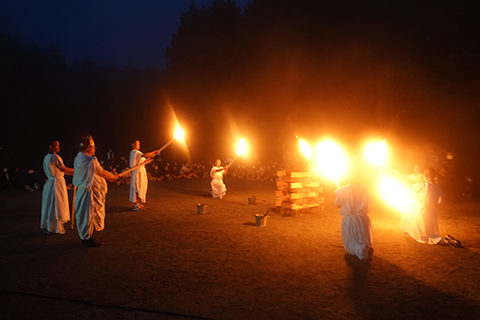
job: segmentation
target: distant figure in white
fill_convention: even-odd
[[[359,183],[358,171],[350,175],[350,184],[341,187],[335,191],[336,195],[335,205],[340,209],[340,213],[343,217],[341,223],[341,234],[346,252],[352,255],[356,255],[361,260],[365,262],[370,262],[374,251],[372,247],[372,227],[370,218],[368,215],[372,208],[372,202],[370,193],[367,187]]]
[[[147,191],[148,187],[148,179],[146,170],[145,166],[142,166],[132,171],[130,189],[130,194],[129,198],[130,202],[134,203],[133,211],[145,210],[146,196]],[[130,169],[154,157],[158,154],[158,150],[153,151],[145,154],[140,151],[140,140],[135,140],[132,144],[132,149],[130,153],[129,162]]]
[[[437,217],[437,208],[441,201],[442,190],[440,186],[435,183],[436,171],[432,168],[424,170],[423,177],[424,181],[420,183],[412,183],[411,186],[416,193],[415,203],[411,211],[403,213],[402,222],[402,229],[410,235],[414,239],[421,243],[445,245],[444,239],[439,236],[439,231]]]
[[[43,188],[42,196],[41,229],[47,234],[55,233],[60,234],[65,234],[65,229],[63,224],[70,220],[70,216],[68,194],[64,174],[73,175],[74,169],[65,166],[62,159],[58,154],[60,150],[60,143],[57,141],[53,141],[49,146],[49,153],[44,157],[43,164],[44,171],[48,179]]]
[[[212,188],[211,194],[213,198],[217,198],[222,199],[225,195],[227,190],[225,185],[223,181],[223,175],[227,173],[228,167],[222,167],[221,164],[221,159],[216,159],[215,163],[210,172],[210,175],[212,179],[211,182],[211,190]]]

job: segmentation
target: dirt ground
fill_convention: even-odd
[[[254,214],[264,213],[275,205],[274,183],[226,178],[227,195],[223,200],[208,198],[209,180],[201,179],[150,182],[147,198],[148,211],[134,213],[128,200],[128,185],[110,186],[107,201],[106,230],[99,236],[106,244],[96,248],[83,248],[76,232],[68,227],[66,235],[45,235],[39,230],[41,193],[28,193],[21,191],[7,191],[0,195],[0,268],[1,312],[3,319],[275,319],[480,319],[480,203],[475,201],[442,204],[439,214],[439,226],[442,235],[449,234],[462,241],[466,249],[419,244],[400,231],[400,215],[377,202],[371,216],[374,228],[374,254],[372,264],[365,264],[344,252],[340,235],[340,216],[333,203],[333,189],[325,189],[325,207],[302,212],[296,218],[271,211],[265,227],[256,227]],[[197,213],[196,203],[207,204],[205,215]],[[257,197],[257,205],[248,205],[247,197]]]

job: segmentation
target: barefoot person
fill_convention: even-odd
[[[64,174],[73,175],[74,170],[65,166],[62,159],[58,154],[60,150],[60,143],[57,141],[53,141],[49,146],[49,153],[44,157],[43,164],[44,172],[48,179],[43,187],[42,198],[41,227],[47,235],[48,234],[54,233],[61,234],[65,233],[64,223],[70,220],[70,216],[68,196]]]
[[[372,242],[372,227],[370,219],[368,215],[372,208],[372,203],[370,193],[367,187],[359,183],[359,179],[358,172],[354,172],[350,177],[350,184],[341,187],[335,191],[336,195],[335,205],[340,209],[340,213],[343,217],[341,223],[341,235],[346,252],[352,255],[356,255],[361,260],[365,262],[370,262],[373,253]]]
[[[210,175],[212,179],[211,182],[211,190],[212,188],[211,194],[213,198],[217,198],[222,199],[225,195],[227,190],[225,185],[223,181],[223,175],[226,174],[228,167],[222,167],[221,164],[221,159],[216,159],[215,163],[210,172]]]
[[[134,203],[133,211],[145,210],[146,195],[148,187],[148,179],[145,166],[142,166],[132,171],[131,181],[130,188],[130,194],[129,198],[130,202]],[[158,154],[158,150],[153,151],[145,154],[140,151],[140,140],[135,140],[132,144],[133,149],[131,150],[129,160],[129,164],[131,168],[144,162],[145,161],[154,157]]]
[[[104,229],[105,211],[105,198],[108,190],[105,178],[114,181],[120,177],[103,169],[95,156],[96,147],[92,138],[89,134],[88,136],[82,137],[80,145],[81,150],[77,155],[74,162],[74,168],[73,183],[77,188],[75,200],[75,217],[77,224],[77,230],[84,246],[89,247],[93,247],[101,245],[103,243],[93,237],[95,231],[101,231]]]

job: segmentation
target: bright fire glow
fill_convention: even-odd
[[[246,141],[242,138],[241,139],[237,147],[237,156],[239,156],[241,155],[246,151],[247,147]]]
[[[399,210],[403,210],[407,208],[412,205],[415,200],[414,192],[398,180],[391,177],[384,177],[380,182],[379,186],[379,190],[382,197],[386,202],[395,208]]]
[[[387,156],[387,149],[386,151],[387,145],[385,141],[386,140],[384,140],[377,143],[372,143],[366,146],[365,151],[365,156],[369,162],[376,164],[384,164],[385,161]]]
[[[175,132],[174,138],[177,139],[182,139],[184,138],[184,134],[183,130],[179,127]]]
[[[318,167],[323,175],[330,178],[335,180],[339,179],[343,174],[344,176],[347,166],[347,158],[345,153],[339,145],[332,141],[328,140],[318,144],[316,151],[317,152],[316,156]]]
[[[307,159],[310,159],[312,155],[312,151],[310,146],[307,142],[303,140],[299,140],[299,145],[301,150]]]

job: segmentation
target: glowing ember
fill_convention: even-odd
[[[415,195],[413,191],[401,182],[391,177],[384,177],[380,182],[379,186],[379,190],[382,197],[388,204],[399,210],[403,210],[407,208],[412,205],[415,200]]]
[[[182,139],[184,138],[184,134],[182,129],[180,128],[178,128],[175,132],[174,138],[177,139]]]
[[[312,155],[312,151],[310,146],[307,142],[303,140],[299,140],[299,145],[301,150],[307,159],[310,159]]]
[[[385,160],[386,160],[387,154],[386,148],[387,146],[385,140],[377,143],[372,143],[366,146],[365,151],[365,156],[369,162],[377,164],[384,164]]]
[[[242,138],[239,143],[237,149],[237,156],[240,156],[241,155],[246,151],[247,147],[246,141]]]
[[[317,161],[318,167],[324,176],[337,180],[339,178],[345,173],[347,166],[347,158],[344,152],[341,147],[334,142],[329,140],[324,142],[319,143],[316,150],[317,154]]]

